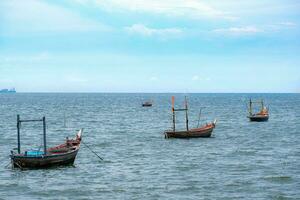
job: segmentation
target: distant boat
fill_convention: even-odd
[[[1,88],[0,93],[16,93],[16,92],[15,88],[11,88],[13,89],[2,89]]]
[[[153,105],[151,101],[147,101],[143,103],[142,102],[142,107],[151,107]]]
[[[257,101],[252,101],[250,98],[249,105],[249,115],[247,116],[250,120],[251,121],[261,122],[268,121],[269,117],[269,109],[264,106],[264,102],[263,100]],[[261,107],[260,112],[256,113],[253,113],[253,104],[257,103],[255,104],[261,104]]]
[[[168,130],[164,132],[165,134],[165,138],[192,138],[207,137],[211,137],[211,135],[216,125],[217,120],[214,120],[214,122],[208,123],[207,123],[201,127],[197,128],[189,129],[188,112],[188,107],[186,97],[185,100],[185,108],[183,109],[176,109],[174,108],[175,100],[175,99],[176,98],[172,97],[172,104],[173,124],[173,128],[172,130]],[[186,130],[177,131],[176,129],[175,118],[175,112],[177,111],[185,111],[186,113]]]
[[[11,151],[11,158],[12,166],[17,168],[26,169],[47,168],[60,165],[70,165],[74,163],[77,154],[80,148],[81,138],[82,133],[83,129],[79,130],[74,139],[67,139],[63,144],[49,148],[46,147],[46,125],[45,118],[36,120],[20,120],[18,114],[17,119],[18,141],[18,149],[17,147],[18,152]],[[35,122],[38,121],[43,121],[43,136],[44,146],[43,151],[37,150],[23,151],[25,152],[21,153],[20,136],[20,126],[22,122]]]

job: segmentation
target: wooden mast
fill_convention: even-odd
[[[250,97],[249,110],[250,117],[252,114],[252,101]]]
[[[174,106],[175,102],[175,98],[176,97],[172,96],[172,110],[173,124],[173,132],[175,132],[175,110]]]
[[[21,151],[20,138],[20,117],[21,116],[17,115],[17,135],[18,149],[18,153],[19,155]]]
[[[188,110],[187,99],[185,96],[185,108],[177,109],[175,109],[175,98],[176,97],[172,96],[172,109],[173,125],[173,132],[175,132],[176,126],[175,112],[180,111],[185,111],[186,113],[186,127],[187,131],[189,131],[189,127],[188,122],[189,122],[188,117]]]
[[[46,143],[46,123],[45,118],[44,116],[42,120],[43,122],[43,135],[44,149],[44,154],[45,156],[47,152]]]
[[[186,119],[186,127],[187,131],[189,131],[188,120],[188,110],[187,99],[185,95],[185,105]]]

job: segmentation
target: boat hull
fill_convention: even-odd
[[[188,131],[165,131],[165,138],[183,138],[181,139],[190,138],[206,138],[211,137],[214,127],[215,129],[215,124],[211,124],[206,127],[196,129],[192,129]]]
[[[249,120],[252,122],[265,122],[269,120],[269,116],[259,116],[255,115],[257,116],[248,116]]]
[[[142,104],[142,107],[152,107],[152,104],[150,104],[144,103],[146,104]]]
[[[76,158],[78,152],[80,148],[81,139],[81,135],[83,131],[83,129],[82,129],[75,135],[77,136],[73,139],[67,139],[65,143],[47,149],[47,154],[45,155],[41,152],[37,151],[35,152],[29,151],[25,151],[25,153],[17,154],[12,151],[10,156],[11,158],[11,162],[13,167],[24,169],[30,169],[49,168],[55,166],[68,165],[72,165],[74,162]]]
[[[36,169],[41,168],[49,168],[54,166],[67,165],[72,165],[74,162],[79,149],[77,149],[68,153],[60,154],[43,155],[37,157],[21,155],[11,155],[11,160],[14,167],[21,168],[29,169],[36,168]]]
[[[152,107],[152,105],[142,105],[142,107]]]

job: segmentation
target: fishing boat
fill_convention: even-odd
[[[20,120],[19,114],[17,117],[17,131],[18,135],[17,139],[18,141],[18,145],[17,152],[11,151],[11,162],[13,167],[24,169],[28,169],[47,168],[55,166],[66,165],[72,165],[74,162],[77,154],[79,150],[82,137],[83,129],[80,129],[76,135],[72,140],[67,137],[65,142],[59,145],[53,147],[47,148],[46,141],[46,121],[44,116],[42,119],[32,120]],[[22,152],[21,153],[20,133],[20,129],[21,123],[28,122],[39,122],[37,121],[43,122],[43,151],[39,150],[30,150]]]
[[[269,110],[268,108],[264,106],[264,102],[263,100],[257,101],[252,101],[250,98],[249,105],[249,115],[247,116],[251,122],[252,121],[259,122],[263,122],[268,121],[269,117]],[[256,113],[253,113],[253,104],[260,104],[261,106],[260,112]]]
[[[211,137],[213,131],[216,126],[217,121],[216,119],[212,122],[211,123],[207,123],[204,125],[203,126],[191,129],[189,129],[188,110],[187,100],[185,97],[185,108],[181,109],[175,109],[174,105],[175,103],[175,99],[173,95],[172,100],[172,111],[173,125],[173,129],[171,130],[167,130],[164,132],[166,140],[168,138],[192,138],[207,137]],[[176,130],[175,116],[175,112],[177,112],[178,111],[185,111],[186,115],[186,130]]]
[[[151,101],[147,101],[143,103],[142,102],[142,107],[151,107],[152,106],[152,102]]]

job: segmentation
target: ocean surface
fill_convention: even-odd
[[[300,199],[300,94],[101,94],[92,94],[18,93],[16,94],[0,94],[0,127],[1,131],[0,148],[0,199],[141,199],[145,200],[166,199]],[[46,117],[48,146],[55,145],[63,142],[66,136],[73,137],[79,128],[84,128],[83,141],[102,157],[104,161],[100,160],[82,144],[74,166],[37,170],[20,170],[11,168],[9,156],[10,150],[17,147],[16,115],[18,114],[24,119],[28,119]],[[218,118],[218,123],[212,138],[186,139],[164,139],[163,131],[171,128],[171,95],[175,95],[176,107],[183,107],[184,95],[188,96],[190,111],[190,127],[197,126],[200,108],[202,108],[200,125]],[[38,149],[42,143],[42,123],[21,124],[21,149]],[[250,97],[257,99],[263,98],[270,109],[270,122],[249,122],[247,118],[247,103]],[[178,113],[178,128],[184,128],[184,113]],[[150,99],[154,101],[153,107],[146,108],[141,106],[142,102]]]

